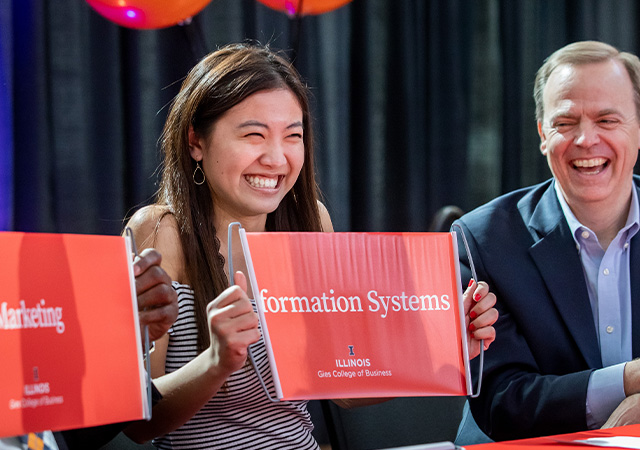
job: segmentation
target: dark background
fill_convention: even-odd
[[[437,209],[452,203],[467,211],[502,193],[546,179],[551,175],[539,151],[531,89],[536,70],[551,52],[569,42],[586,39],[602,40],[638,54],[638,8],[636,0],[356,0],[334,11],[296,21],[253,0],[213,0],[190,24],[158,30],[136,30],[121,28],[94,12],[84,0],[0,0],[0,230],[120,234],[125,216],[151,200],[156,189],[160,157],[157,142],[169,102],[189,68],[206,53],[230,42],[252,39],[289,51],[314,93],[318,177],[337,231],[425,231]]]

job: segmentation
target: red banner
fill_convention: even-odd
[[[471,392],[456,242],[454,235],[449,233],[245,233],[241,230],[253,293],[256,299],[279,398],[287,400],[403,396],[464,395]]]
[[[145,418],[146,401],[130,244],[124,237],[33,233],[1,232],[0,284],[2,291],[0,298],[0,357],[2,361],[0,373],[0,436],[12,436],[33,431],[70,429]]]

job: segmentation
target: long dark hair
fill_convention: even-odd
[[[231,44],[204,57],[189,73],[172,103],[161,138],[161,145],[164,152],[164,163],[157,203],[167,207],[167,214],[172,214],[177,221],[186,277],[194,291],[198,329],[198,347],[201,352],[210,345],[205,306],[228,286],[228,280],[224,271],[224,260],[212,221],[214,205],[207,184],[196,185],[191,178],[197,163],[190,157],[188,133],[191,125],[198,136],[206,136],[221,115],[253,94],[262,91],[283,88],[289,89],[297,98],[303,113],[304,163],[300,174],[293,187],[285,196],[276,210],[267,216],[266,227],[267,231],[322,231],[317,201],[319,196],[314,170],[313,138],[308,89],[291,63],[284,57],[263,46],[252,44]]]

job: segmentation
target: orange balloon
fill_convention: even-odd
[[[328,12],[343,6],[352,0],[257,0],[270,8],[288,13],[290,15],[295,15],[299,13],[306,15],[314,15]],[[300,5],[302,3],[302,11],[299,11]]]
[[[202,10],[212,0],[86,0],[89,5],[101,15],[121,26],[138,29],[153,29],[162,28],[174,25],[193,16]]]

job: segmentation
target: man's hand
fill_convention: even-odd
[[[160,253],[151,247],[143,250],[135,260],[133,268],[134,272],[141,330],[143,330],[146,324],[149,328],[149,339],[153,341],[163,336],[175,321],[178,314],[177,294],[171,285],[171,279],[160,265],[162,259]]]
[[[603,428],[610,428],[640,423],[640,394],[635,394],[625,398],[614,411],[602,427]]]

